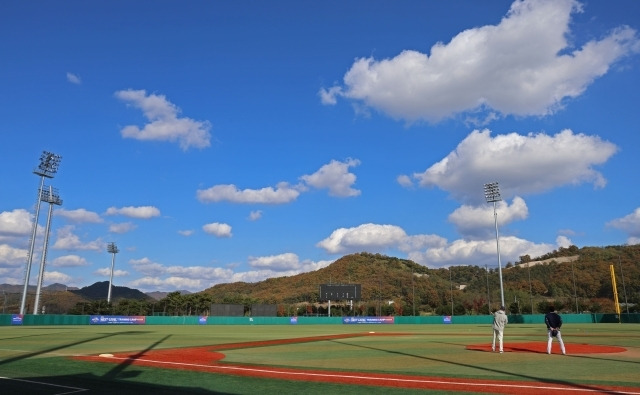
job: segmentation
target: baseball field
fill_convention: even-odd
[[[34,394],[184,394],[264,394],[402,394],[423,392],[440,393],[491,393],[524,394],[552,393],[579,394],[587,393],[640,394],[640,327],[636,324],[573,324],[564,326],[562,332],[568,355],[561,355],[558,344],[554,342],[552,355],[546,354],[546,329],[544,325],[512,324],[505,330],[505,350],[503,354],[491,352],[491,325],[218,325],[8,326],[0,327],[0,386],[3,394],[23,393]]]

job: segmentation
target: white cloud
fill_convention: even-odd
[[[632,245],[640,243],[640,208],[636,208],[633,212],[621,218],[615,219],[607,223],[607,227],[608,226],[621,230],[627,233],[629,237],[627,241],[628,244]]]
[[[51,260],[51,265],[55,267],[76,267],[85,266],[89,265],[85,258],[77,255],[66,255],[55,258],[52,262]]]
[[[401,228],[394,225],[383,225],[368,223],[352,228],[341,228],[337,229],[327,238],[316,244],[318,246],[333,254],[339,253],[369,251],[378,251],[397,246],[407,239],[407,233]]]
[[[494,232],[495,217],[494,217],[493,204],[485,204],[478,206],[463,205],[449,215],[449,221],[455,225],[458,231],[465,236],[480,236],[485,237]],[[516,195],[509,206],[505,201],[496,202],[496,209],[499,224],[504,225],[517,220],[522,220],[528,218],[528,208],[524,200]]]
[[[79,85],[83,82],[82,81],[81,78],[77,75],[73,73],[67,72],[66,75],[67,81],[74,84]]]
[[[403,187],[408,188],[413,187],[413,182],[409,176],[405,175],[399,175],[396,179],[397,183]]]
[[[594,170],[593,166],[605,163],[618,149],[614,144],[602,140],[598,137],[581,134],[575,134],[569,129],[552,136],[541,133],[523,136],[515,133],[491,137],[489,130],[475,130],[464,139],[454,151],[422,173],[415,173],[413,176],[423,188],[435,186],[450,193],[456,199],[477,204],[484,200],[483,183],[498,181],[500,185],[500,190],[503,197],[542,192],[553,188],[570,184],[593,183],[595,187],[603,187],[607,182],[599,171]]]
[[[109,225],[109,231],[110,233],[123,234],[131,231],[136,228],[136,225],[130,222],[126,222],[122,223],[116,223]]]
[[[72,277],[66,274],[60,272],[54,271],[49,272],[45,270],[43,278],[43,285],[50,285],[56,283],[64,284],[68,284],[72,282]]]
[[[217,185],[204,190],[197,190],[197,199],[204,203],[210,203],[214,202],[227,201],[235,203],[244,203],[253,204],[257,203],[268,204],[277,204],[288,203],[295,200],[299,196],[300,192],[294,188],[290,187],[288,183],[279,183],[277,188],[267,187],[260,189],[249,189],[239,190],[236,186],[231,184],[227,185]]]
[[[82,242],[79,237],[73,233],[74,227],[70,225],[57,229],[57,238],[53,246],[54,249],[71,250],[87,250],[100,251],[105,249],[106,245],[100,238],[90,242]]]
[[[181,110],[166,99],[165,95],[147,94],[145,90],[131,90],[116,91],[116,97],[142,110],[146,118],[150,121],[141,129],[133,124],[125,127],[121,130],[121,135],[126,138],[133,138],[139,140],[162,141],[178,142],[182,149],[187,151],[190,147],[203,148],[210,146],[210,132],[211,126],[208,121],[196,121],[192,119],[177,117]]]
[[[351,188],[356,179],[355,174],[349,172],[349,168],[359,165],[359,161],[355,159],[348,159],[343,162],[333,160],[311,175],[304,175],[299,178],[306,184],[300,184],[293,186],[286,182],[280,182],[276,188],[266,187],[259,189],[247,189],[241,190],[232,184],[216,185],[207,189],[197,190],[196,195],[198,200],[204,203],[227,201],[234,203],[259,204],[282,204],[291,202],[297,199],[300,193],[307,190],[308,186],[319,189],[328,189],[330,196],[342,197],[359,196],[361,191]]]
[[[26,249],[15,248],[9,245],[5,244],[0,244],[0,267],[16,267],[22,265],[26,265],[27,251]]]
[[[137,207],[129,206],[120,208],[112,207],[108,208],[105,215],[122,215],[128,217],[142,219],[147,219],[155,217],[160,216],[160,210],[153,206],[141,206]]]
[[[178,234],[179,234],[186,237],[190,236],[194,234],[194,231],[192,230],[178,230]]]
[[[252,221],[255,221],[261,218],[262,218],[262,214],[263,214],[261,210],[254,210],[256,211],[251,211],[249,215],[249,219]]]
[[[354,159],[348,159],[344,162],[333,160],[328,164],[324,165],[317,171],[310,175],[304,175],[300,177],[306,184],[318,189],[329,189],[329,196],[345,197],[358,196],[362,192],[351,187],[356,182],[356,176],[348,171],[350,167],[354,167],[359,165],[361,161]]]
[[[99,223],[104,222],[100,215],[94,212],[89,211],[85,209],[67,210],[61,208],[54,210],[53,214],[64,218],[72,222],[77,223]]]
[[[111,268],[109,267],[104,267],[106,268],[101,268],[94,271],[94,274],[104,277],[110,277],[111,273]],[[129,272],[119,269],[114,269],[113,274],[114,277],[124,277],[129,275]]]
[[[214,222],[214,223],[205,224],[202,228],[206,233],[215,235],[217,237],[231,237],[232,235],[231,231],[232,229],[230,225],[223,223]]]
[[[476,240],[471,240],[459,239],[440,247],[430,248],[423,251],[413,251],[408,254],[408,258],[418,263],[431,268],[441,267],[445,267],[453,265],[467,265],[497,267],[497,247],[495,237],[494,239]],[[518,261],[520,256],[529,255],[533,257],[543,255],[556,248],[552,245],[546,244],[538,244],[511,236],[500,236],[500,242],[501,260],[503,267],[509,262],[514,262]]]
[[[32,217],[30,213],[23,209],[14,209],[16,210],[0,212],[0,235],[13,236],[22,236],[30,234],[32,230]]]
[[[257,257],[249,257],[248,263],[252,268],[267,269],[275,271],[295,270],[300,268],[299,260],[297,255],[293,253],[286,253],[278,255]]]
[[[607,73],[611,66],[626,56],[640,50],[640,44],[635,30],[625,26],[617,28],[600,40],[589,41],[578,47],[568,42],[572,14],[581,11],[581,4],[573,0],[525,0],[514,2],[508,13],[499,24],[467,29],[454,36],[449,43],[435,43],[428,54],[412,50],[404,50],[394,58],[377,60],[371,57],[357,59],[344,77],[344,85],[320,90],[319,95],[323,104],[335,104],[338,97],[343,97],[376,109],[396,119],[404,119],[408,121],[425,120],[434,122],[465,112],[487,111],[489,120],[498,113],[503,115],[532,116],[551,114],[561,108],[566,100],[580,96],[595,79]]]

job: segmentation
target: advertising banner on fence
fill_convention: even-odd
[[[19,314],[12,314],[12,322],[11,320],[12,325],[22,325],[23,323],[23,315]]]
[[[394,324],[394,317],[392,316],[375,317],[371,316],[367,316],[363,317],[342,317],[343,324]]]
[[[146,316],[112,316],[94,315],[90,315],[90,324],[95,325],[111,325],[109,324],[118,325],[122,324],[131,325],[144,325],[146,322]]]
[[[198,321],[199,325],[206,325],[207,323],[207,316],[199,316],[199,320]]]
[[[451,324],[452,322],[452,316],[443,316],[443,323],[446,324]]]

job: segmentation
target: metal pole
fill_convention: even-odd
[[[111,299],[112,287],[112,283],[114,270],[115,260],[115,254],[119,252],[119,251],[116,245],[112,242],[113,243],[109,243],[107,248],[108,252],[112,254],[112,258],[109,283],[108,288],[107,304],[108,303],[110,303]]]
[[[574,269],[574,264],[572,260],[571,264],[573,281],[574,289],[574,296],[576,308],[576,314],[579,314],[579,310],[577,296],[576,283]]]
[[[30,275],[36,238],[38,221],[43,188],[44,186],[44,176],[41,176],[41,181],[40,186],[38,190],[38,196],[36,206],[36,210],[32,230],[31,238],[30,243],[30,247],[27,259],[24,284],[20,310],[20,315],[25,314],[25,309],[26,301],[27,297],[28,285],[30,279]]]
[[[38,314],[39,303],[43,281],[48,245],[49,235],[54,202],[54,194],[53,189],[51,186],[49,189],[49,193],[45,200],[49,202],[49,207],[44,239],[39,273],[34,306],[33,314],[36,315]],[[45,196],[44,191],[41,195]]]
[[[501,302],[501,306],[505,306],[504,297],[503,279],[502,275],[501,264],[501,259],[500,248],[498,228],[497,215],[496,207],[496,203],[494,200],[493,204],[494,210],[494,216],[495,228],[497,248],[498,261],[498,265],[500,281]]]
[[[533,305],[532,290],[532,286],[530,270],[530,262],[528,262],[527,265],[528,269],[528,273],[530,285],[530,295],[531,311],[532,316],[533,314]]]
[[[626,311],[628,315],[629,313],[629,305],[627,301],[627,297],[625,285],[624,276],[621,264],[620,256],[618,256],[619,264],[621,275],[623,287],[623,294],[624,292]]]
[[[487,292],[488,300],[487,298],[488,310],[490,314],[491,312],[490,295],[489,280],[489,276],[488,265],[485,264],[486,275],[487,281]]]
[[[453,268],[449,267],[450,277],[450,286],[451,300],[452,312],[451,314],[453,317],[454,313],[454,306],[453,295],[452,276],[452,269]]]

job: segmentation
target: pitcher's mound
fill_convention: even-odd
[[[565,343],[567,354],[582,354],[605,353],[617,353],[627,351],[624,347],[597,345],[585,344]],[[547,342],[533,342],[511,343],[506,342],[503,347],[504,352],[523,352],[546,353]],[[491,352],[491,343],[485,343],[483,344],[469,345],[465,348],[469,350]],[[559,344],[554,340],[552,351],[553,354],[560,354]]]

